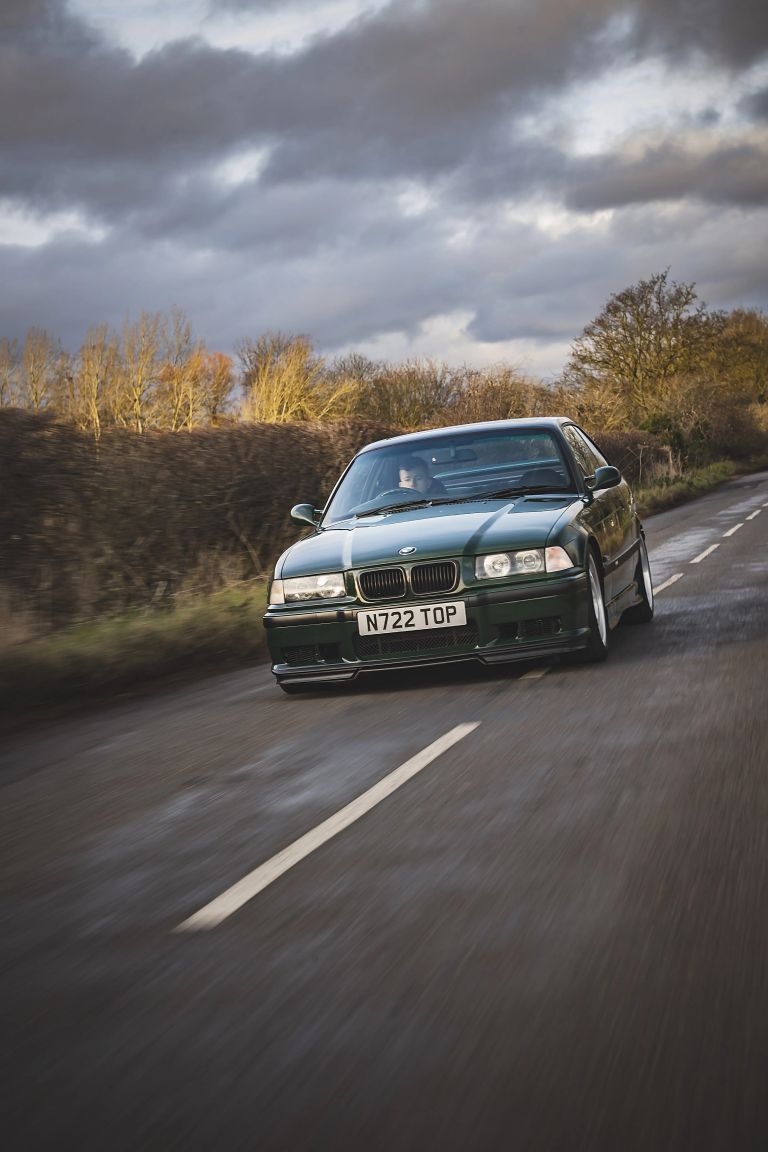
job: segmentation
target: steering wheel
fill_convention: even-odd
[[[413,493],[418,498],[422,498],[422,494],[417,491],[417,490],[409,488],[398,487],[385,490],[377,494],[377,500],[390,496],[398,496],[402,497],[404,494]]]

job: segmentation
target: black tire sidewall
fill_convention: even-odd
[[[640,547],[641,551],[638,560],[635,578],[641,601],[624,612],[621,621],[631,624],[649,623],[653,619],[655,607],[654,603],[648,599],[645,583],[643,564],[643,552],[648,565],[647,547],[643,537],[640,537]]]
[[[590,550],[587,562],[587,581],[589,637],[585,652],[585,659],[591,662],[598,662],[603,660],[607,657],[609,631],[605,603],[604,588],[598,564],[593,551]],[[605,616],[606,638],[605,643],[600,634],[599,625],[594,608],[592,589],[593,580],[596,578]]]

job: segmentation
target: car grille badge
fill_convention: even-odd
[[[406,546],[399,549],[398,554],[403,556],[410,555],[414,554],[417,550],[416,546]]]

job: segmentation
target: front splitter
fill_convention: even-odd
[[[521,645],[491,651],[462,653],[440,656],[416,657],[399,660],[386,660],[370,661],[342,669],[320,671],[315,667],[301,669],[286,665],[274,665],[271,670],[280,683],[328,684],[354,681],[361,675],[418,668],[437,668],[455,664],[480,663],[486,666],[527,661],[541,658],[554,657],[583,649],[587,644],[589,632],[586,627],[559,640],[552,640],[545,644],[538,643]]]

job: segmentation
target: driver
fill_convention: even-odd
[[[420,457],[412,456],[401,460],[399,466],[399,488],[414,490],[422,494],[431,496],[444,494],[446,490],[441,481],[432,479],[427,465]]]

